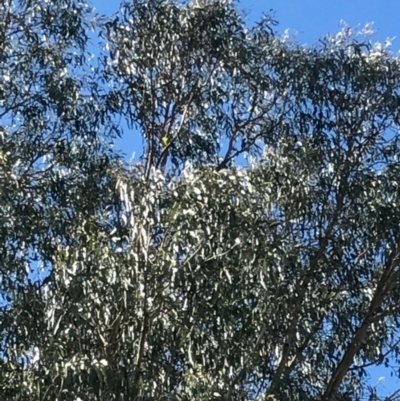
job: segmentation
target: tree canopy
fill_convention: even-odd
[[[0,3],[0,259],[0,399],[18,401],[130,401],[291,400],[295,401],[384,400],[368,380],[368,366],[384,365],[400,375],[400,187],[400,59],[384,44],[372,44],[367,29],[359,33],[346,26],[335,36],[324,36],[315,46],[305,46],[275,31],[276,20],[269,14],[250,27],[236,2],[225,0],[134,0],[123,4],[115,16],[100,16],[83,0],[8,0]],[[112,145],[120,135],[143,139],[139,162],[128,162]],[[99,41],[97,55],[89,53],[94,41]]]

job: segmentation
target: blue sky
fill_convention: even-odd
[[[397,52],[400,48],[400,28],[399,24],[400,0],[272,0],[268,1],[256,0],[243,0],[239,3],[239,7],[248,11],[248,19],[249,25],[259,18],[263,12],[267,12],[272,9],[279,24],[276,31],[281,32],[288,28],[293,33],[297,32],[297,38],[300,43],[313,44],[322,36],[328,33],[335,34],[340,30],[340,21],[344,20],[348,25],[355,27],[359,25],[363,26],[367,23],[373,22],[377,32],[373,40],[383,42],[388,38],[398,37],[393,42],[393,50]],[[380,395],[389,395],[400,387],[400,382],[395,376],[391,377],[389,368],[371,368],[371,386],[376,385],[381,377],[386,377],[378,386]],[[114,0],[92,0],[91,4],[100,12],[109,15],[117,11],[119,2]],[[137,147],[140,143],[133,143],[132,139],[122,138],[116,145],[130,155],[136,149],[139,154],[141,152]]]

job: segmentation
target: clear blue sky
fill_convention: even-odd
[[[272,0],[268,1],[260,0],[243,0],[239,3],[239,7],[248,11],[248,19],[249,25],[259,18],[263,12],[267,12],[272,9],[279,24],[276,31],[281,32],[288,28],[292,32],[298,32],[298,42],[312,44],[322,36],[328,33],[335,34],[340,30],[340,21],[344,20],[348,25],[355,27],[359,25],[363,26],[367,23],[373,22],[377,33],[373,40],[383,42],[388,38],[398,37],[393,42],[393,50],[397,52],[400,48],[400,0]],[[370,370],[371,376],[371,385],[377,384],[380,377],[386,377],[379,385],[379,394],[384,396],[390,394],[400,387],[400,381],[394,376],[390,377],[390,370],[383,368],[374,368]],[[91,0],[91,4],[101,13],[109,15],[117,11],[119,2],[107,0]],[[128,138],[123,138],[117,143],[130,155],[140,143],[134,143]],[[136,149],[139,154],[140,149]]]

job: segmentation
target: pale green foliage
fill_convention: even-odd
[[[272,32],[273,21],[266,17],[256,27],[247,29],[234,3],[222,0],[181,3],[164,0],[136,0],[123,6],[118,17],[95,19],[86,5],[71,0],[12,2],[11,9],[1,4],[3,37],[1,59],[0,205],[1,239],[0,288],[4,301],[0,306],[0,398],[7,400],[131,400],[273,400],[316,401],[376,399],[376,389],[368,385],[367,366],[399,363],[399,254],[400,250],[399,149],[400,62],[387,45],[372,44],[346,27],[336,36],[323,38],[318,46],[307,48]],[[144,138],[143,159],[129,166],[107,145],[123,127],[114,123],[124,117]],[[86,34],[93,25],[101,31],[103,50],[95,67],[86,55]],[[40,270],[42,278],[31,273]]]

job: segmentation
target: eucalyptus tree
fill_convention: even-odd
[[[72,1],[9,1],[0,3],[0,151],[0,240],[1,244],[0,271],[0,358],[2,364],[0,370],[0,399],[44,399],[39,393],[33,393],[25,371],[31,350],[41,349],[50,341],[47,327],[43,278],[50,273],[56,247],[71,245],[80,240],[76,236],[76,229],[84,224],[87,216],[91,216],[103,201],[100,189],[106,185],[105,169],[115,158],[110,152],[106,139],[111,140],[115,135],[100,95],[97,80],[88,64],[89,57],[86,48],[89,32],[95,22],[95,16],[85,4]],[[44,365],[42,372],[49,372]]]
[[[250,29],[234,3],[223,0],[183,3],[166,0],[136,0],[122,4],[117,16],[94,20],[84,3],[63,0],[22,2],[3,6],[4,36],[1,60],[3,104],[1,215],[3,244],[1,286],[6,302],[1,310],[3,368],[0,373],[0,395],[9,400],[307,400],[314,401],[379,399],[376,389],[368,384],[368,366],[384,364],[388,367],[398,364],[400,215],[398,181],[400,60],[384,44],[372,45],[368,37],[359,37],[347,26],[336,36],[325,36],[315,47],[306,47],[274,32],[274,20],[267,16]],[[141,162],[129,165],[106,146],[117,130],[115,121],[126,121],[118,129],[144,139]],[[104,46],[96,64],[87,57],[86,43],[90,27],[98,29]],[[47,280],[33,283],[26,269],[35,257],[47,270]]]

